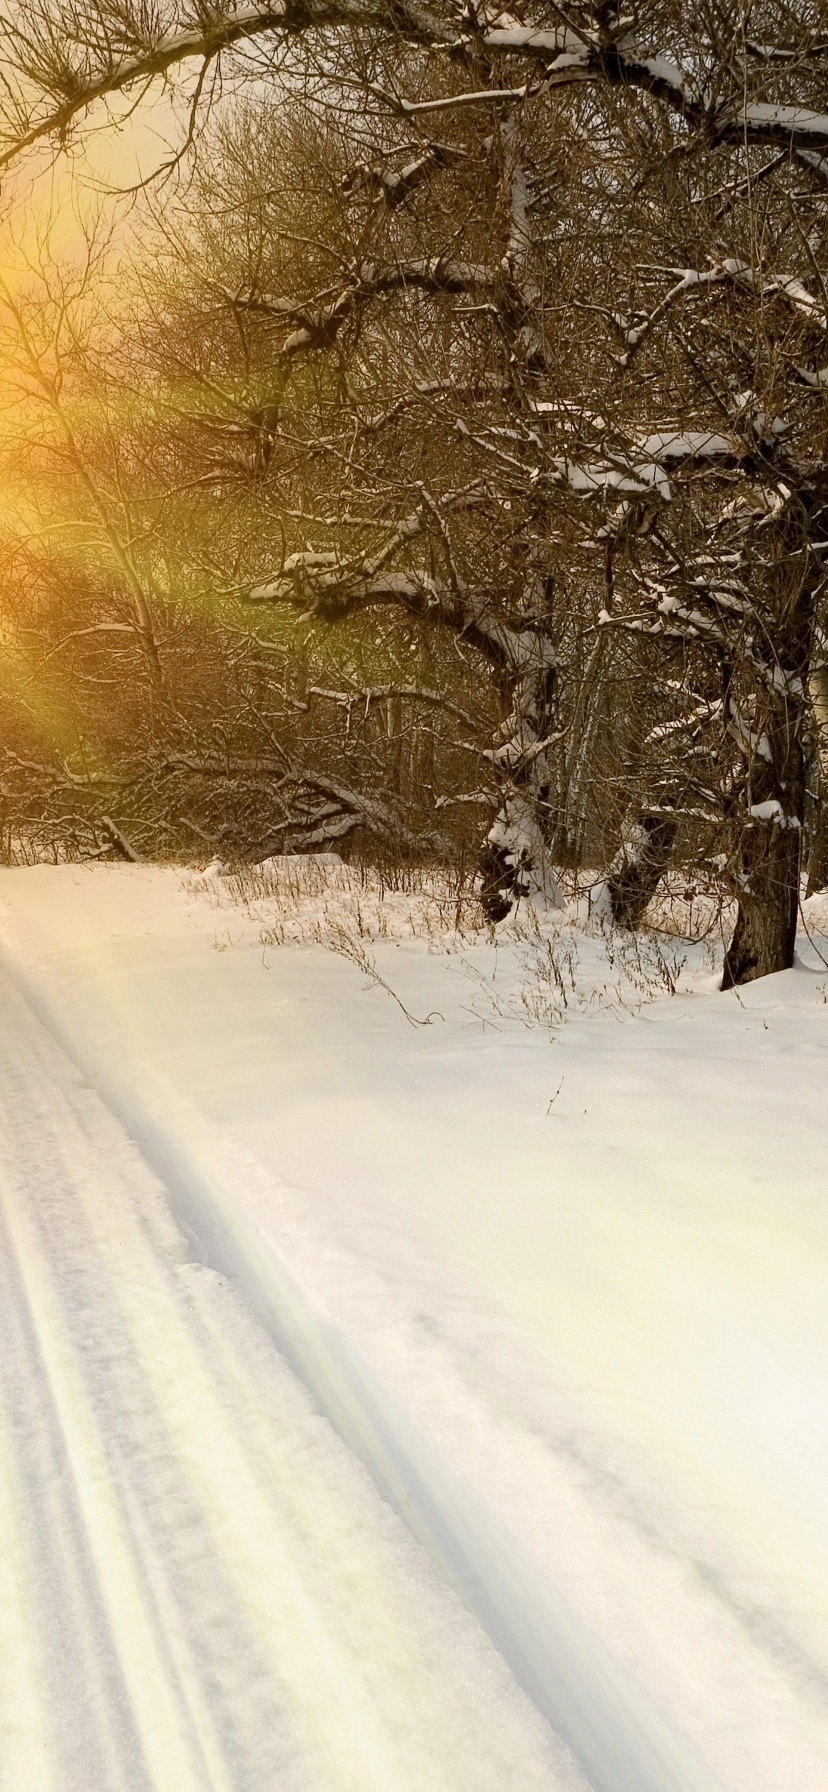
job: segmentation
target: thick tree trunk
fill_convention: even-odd
[[[725,668],[724,705],[729,730],[748,758],[740,830],[729,868],[730,887],[738,905],[736,927],[725,957],[722,987],[727,989],[792,967],[794,960],[799,902],[806,777],[806,742],[816,600],[823,578],[822,562],[811,544],[815,525],[821,537],[825,491],[823,475],[811,485],[803,485],[784,508],[763,542],[760,590],[764,589],[762,628],[746,631],[744,660],[733,658]]]
[[[739,737],[751,743],[746,792],[746,808],[730,880],[738,905],[736,927],[725,957],[722,986],[725,990],[793,966],[800,892],[800,875],[805,804],[805,743],[810,653],[813,627],[813,579],[804,579],[791,591],[782,587],[777,605],[775,653],[746,724],[744,711],[728,692],[725,697]]]
[[[801,830],[796,824],[787,825],[783,823],[764,825],[757,842],[742,854],[748,891],[739,900],[736,927],[725,957],[722,986],[725,990],[775,972],[791,968],[794,958],[798,913]]]
[[[667,868],[676,836],[676,821],[669,815],[644,812],[637,815],[625,831],[624,839],[607,877],[606,886],[612,920],[617,926],[633,930],[641,925],[647,907],[654,896]]]

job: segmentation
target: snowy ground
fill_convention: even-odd
[[[690,953],[675,996],[676,947],[647,948],[638,967],[566,921],[555,938],[490,944],[470,934],[406,940],[400,898],[384,896],[387,927],[324,896],[241,909],[219,881],[184,888],[177,873],[132,867],[37,867],[0,873],[2,1202],[2,1498],[8,1535],[0,1624],[7,1711],[0,1786],[74,1792],[148,1787],[259,1789],[591,1788],[603,1792],[826,1792],[828,1781],[828,1195],[825,1086],[828,972],[805,941],[798,969],[724,998],[701,951]],[[308,916],[342,930],[336,946],[261,942],[309,935]]]

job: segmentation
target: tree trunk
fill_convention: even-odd
[[[545,906],[560,907],[562,898],[549,851],[550,820],[548,742],[557,702],[558,676],[553,650],[542,628],[526,629],[522,639],[526,659],[513,678],[510,712],[486,757],[504,777],[501,804],[485,840],[480,858],[481,902],[486,919],[495,924],[505,919],[520,899],[537,899]]]
[[[743,865],[750,891],[739,899],[736,927],[725,957],[722,985],[724,990],[791,967],[793,963],[798,916],[801,828],[794,824],[783,824],[762,824],[755,843],[743,852]]]
[[[810,896],[828,889],[828,782],[820,779],[820,793],[812,828],[808,866],[807,896]]]
[[[543,827],[538,812],[544,789],[511,786],[504,794],[498,813],[486,838],[480,859],[481,903],[486,920],[495,924],[505,920],[518,901],[537,898],[543,906],[557,907],[561,905],[560,889],[549,855]]]
[[[722,984],[724,990],[793,966],[800,891],[800,873],[805,802],[805,745],[814,597],[821,570],[812,563],[789,584],[792,568],[803,567],[803,535],[807,544],[808,510],[804,505],[779,532],[779,548],[789,550],[779,561],[772,660],[768,654],[766,675],[755,688],[754,705],[747,717],[726,687],[726,704],[739,738],[750,743],[744,819],[729,880],[738,904],[736,927],[725,957]]]
[[[808,859],[808,874],[807,895],[828,889],[828,665],[821,664],[813,669],[810,683],[814,725],[816,737],[815,769],[817,777],[817,798],[814,810]]]
[[[606,885],[612,919],[617,926],[632,930],[638,928],[667,868],[676,836],[676,823],[672,816],[645,812],[638,815],[626,829],[623,843],[609,871]]]

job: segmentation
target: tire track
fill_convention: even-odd
[[[4,1523],[0,1666],[5,1693],[0,1724],[0,1786],[8,1792],[232,1792],[525,1792],[557,1792],[584,1786],[579,1774],[462,1609],[444,1589],[238,1300],[211,1272],[189,1262],[159,1185],[119,1125],[78,1077],[10,981],[0,974],[0,1516]]]

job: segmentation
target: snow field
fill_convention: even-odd
[[[0,1511],[3,1523],[0,1660],[4,1685],[0,1785],[14,1792],[254,1792],[275,1787],[313,1792],[451,1792],[510,1786],[549,1792],[580,1787],[579,1775],[457,1600],[447,1591],[226,1282],[190,1258],[159,1186],[139,1154],[4,977],[0,983],[0,1282]]]
[[[824,1164],[825,969],[818,962],[723,998],[701,953],[688,955],[687,994],[651,1002],[625,971],[621,991],[602,936],[572,927],[579,994],[556,1037],[526,1024],[524,944],[464,938],[450,953],[356,929],[380,977],[316,946],[261,947],[263,915],[183,891],[173,872],[64,866],[3,874],[6,949],[29,990],[181,1192],[210,1191],[213,1254],[232,1234],[241,1277],[286,1276],[305,1318],[303,1372],[345,1436],[373,1400],[403,1476],[422,1461],[455,1526],[445,1572],[458,1578],[458,1515],[469,1514],[484,1579],[546,1619],[547,1658],[557,1650],[562,1721],[594,1787],[707,1786],[765,1792],[828,1787],[828,1561],[824,1525],[828,1261]],[[503,1597],[488,1626],[507,1654]],[[383,982],[415,1016],[435,1015],[428,1027],[410,1026]]]

